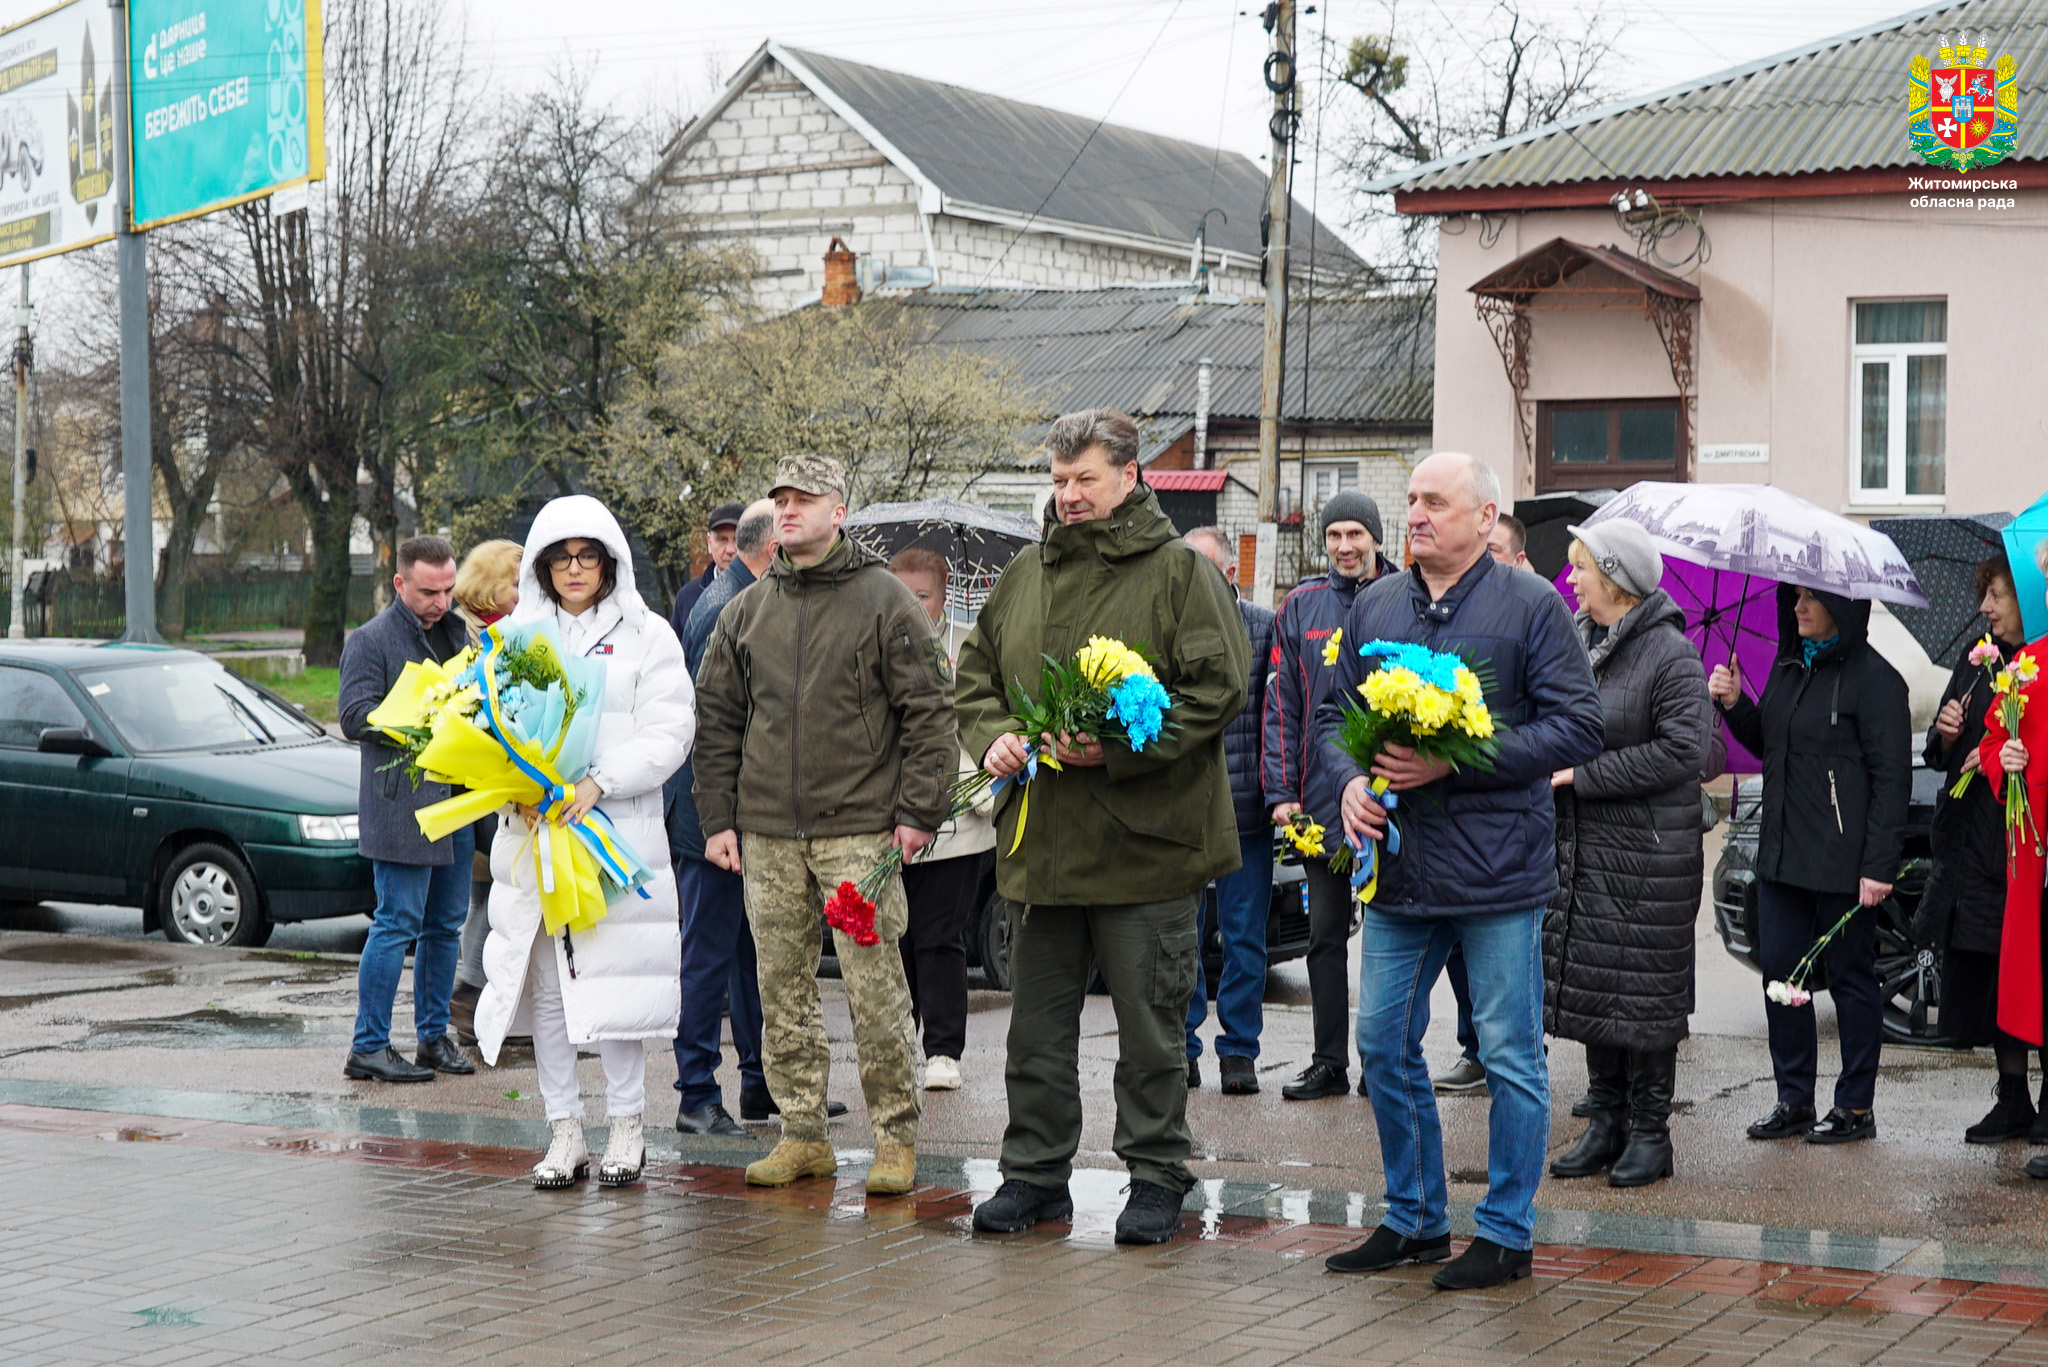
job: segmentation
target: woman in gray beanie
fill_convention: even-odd
[[[1685,638],[1683,614],[1661,587],[1662,556],[1640,525],[1620,519],[1570,529],[1570,582],[1580,602],[1574,624],[1590,655],[1604,716],[1605,749],[1588,763],[1554,775],[1560,892],[1544,921],[1545,1027],[1549,1034],[1586,1044],[1591,1117],[1578,1145],[1550,1165],[1553,1177],[1584,1177],[1607,1169],[1610,1186],[1640,1186],[1673,1175],[1674,1163],[1668,1128],[1678,1043],[1687,1035],[1693,983],[1693,943],[1703,878],[1701,781],[1720,769],[1718,733],[1698,652]]]

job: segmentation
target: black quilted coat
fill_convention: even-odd
[[[1692,993],[1694,928],[1702,893],[1703,869],[1701,781],[1714,768],[1716,724],[1698,651],[1684,638],[1682,613],[1661,588],[1628,613],[1598,644],[1590,644],[1594,625],[1582,609],[1574,624],[1589,649],[1604,719],[1605,749],[1575,771],[1575,783],[1557,790],[1558,895],[1544,922],[1545,1029],[1557,1037],[1640,1050],[1668,1048],[1687,1036]]]

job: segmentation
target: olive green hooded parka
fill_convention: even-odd
[[[1107,519],[1062,525],[1049,505],[1044,542],[1021,553],[1005,570],[960,653],[955,706],[963,745],[978,760],[1012,724],[1007,684],[1015,680],[1036,698],[1044,655],[1068,662],[1093,634],[1115,638],[1148,655],[1173,701],[1167,717],[1175,727],[1137,753],[1112,740],[1101,768],[1041,769],[1032,784],[1023,845],[1010,857],[1020,804],[1017,784],[1006,785],[998,799],[998,888],[1005,898],[1024,905],[1090,906],[1150,903],[1198,893],[1211,879],[1240,867],[1240,855],[1222,742],[1225,725],[1245,705],[1250,646],[1229,586],[1205,557],[1179,538],[1150,489],[1140,483]]]

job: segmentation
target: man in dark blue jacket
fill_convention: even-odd
[[[339,663],[338,717],[344,736],[360,745],[359,849],[372,864],[378,905],[359,963],[357,1016],[345,1077],[390,1083],[431,1081],[438,1073],[468,1074],[476,1071],[447,1033],[462,926],[468,909],[473,838],[469,826],[438,841],[428,841],[415,820],[418,810],[451,796],[450,786],[428,780],[413,784],[391,740],[367,722],[410,662],[446,662],[466,646],[462,621],[450,610],[457,569],[454,547],[440,536],[411,537],[397,546],[393,603],[349,636]],[[414,1061],[407,1061],[389,1042],[395,996],[408,951],[414,956],[413,1013],[418,1048]]]
[[[1216,994],[1217,1040],[1220,1089],[1227,1094],[1253,1094],[1259,1091],[1255,1065],[1263,1022],[1263,995],[1267,966],[1267,924],[1272,897],[1273,829],[1262,798],[1261,721],[1272,664],[1274,613],[1237,595],[1237,607],[1252,649],[1245,708],[1224,729],[1224,749],[1242,861],[1240,869],[1215,879],[1218,930],[1224,951]],[[1206,971],[1198,952],[1195,984],[1186,1019],[1189,1087],[1200,1087],[1198,1028],[1207,1016]],[[1185,539],[1215,564],[1236,595],[1237,565],[1219,528],[1202,526],[1183,534]]]
[[[1275,623],[1271,680],[1262,708],[1264,797],[1273,825],[1283,825],[1303,810],[1326,829],[1326,849],[1335,850],[1339,823],[1334,801],[1321,810],[1309,806],[1309,778],[1319,744],[1313,733],[1313,716],[1333,687],[1337,672],[1329,648],[1342,629],[1360,588],[1394,572],[1381,550],[1384,529],[1376,501],[1355,490],[1343,490],[1324,502],[1319,516],[1330,573],[1299,584],[1283,602]],[[1311,997],[1313,1045],[1309,1065],[1281,1091],[1286,1101],[1306,1100],[1348,1094],[1350,991],[1347,946],[1352,930],[1352,902],[1347,880],[1329,871],[1325,860],[1304,861],[1311,939],[1306,961]]]
[[[703,572],[683,585],[678,591],[671,608],[670,622],[679,640],[683,638],[689,618],[696,605],[721,573],[730,565],[736,553],[737,528],[743,512],[743,504],[728,501],[714,509],[707,524],[706,545],[709,562]]]
[[[1448,1257],[1449,1229],[1440,1121],[1422,1050],[1429,991],[1455,944],[1464,947],[1480,1051],[1491,1091],[1488,1192],[1476,1209],[1477,1239],[1434,1279],[1444,1289],[1485,1288],[1530,1275],[1534,1195],[1542,1174],[1549,1124],[1549,1088],[1542,1048],[1541,913],[1557,892],[1551,775],[1600,754],[1604,725],[1590,665],[1561,598],[1547,582],[1497,563],[1486,550],[1501,498],[1497,476],[1473,456],[1442,451],[1421,462],[1411,475],[1407,527],[1415,567],[1360,594],[1347,621],[1336,689],[1315,715],[1326,767],[1348,837],[1383,839],[1391,816],[1368,786],[1377,775],[1399,796],[1400,855],[1384,858],[1376,898],[1363,912],[1358,1039],[1371,1091],[1386,1177],[1387,1216],[1365,1244],[1327,1260],[1333,1271],[1365,1271]],[[1501,730],[1493,769],[1459,771],[1400,745],[1386,746],[1368,771],[1330,741],[1341,720],[1341,703],[1377,664],[1357,651],[1374,640],[1406,641],[1466,656],[1487,683],[1487,702]]]

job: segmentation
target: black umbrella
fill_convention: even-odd
[[[1987,630],[1975,588],[1975,567],[2005,550],[1999,530],[2013,520],[2010,513],[1998,512],[1974,515],[1917,515],[1874,518],[1870,525],[1895,543],[1913,570],[1931,606],[1923,609],[1894,603],[1888,607],[1935,663],[1950,670]]]
[[[939,498],[908,502],[870,504],[849,515],[844,524],[847,533],[866,548],[886,558],[911,548],[935,551],[949,564],[948,606],[972,613],[978,612],[1001,573],[1020,550],[1041,540],[1040,528],[1027,516],[982,507],[957,499]]]
[[[1532,568],[1546,579],[1554,581],[1566,565],[1566,555],[1571,538],[1566,528],[1590,517],[1596,509],[1615,496],[1616,491],[1608,489],[1552,493],[1518,500],[1511,509],[1515,517],[1524,523],[1527,533],[1525,550]]]

